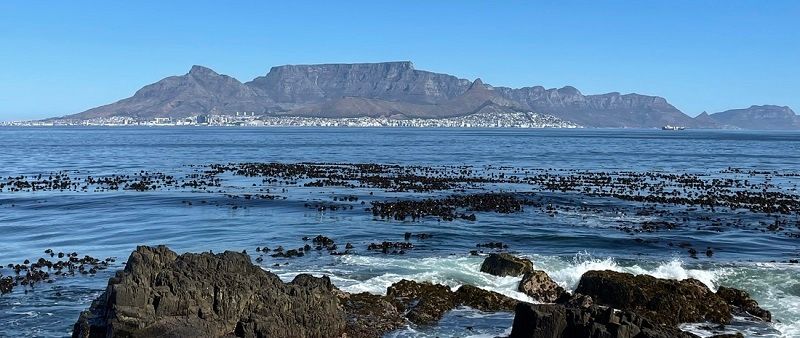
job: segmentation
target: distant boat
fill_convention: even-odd
[[[678,126],[666,125],[662,127],[662,130],[669,130],[673,131],[684,130],[685,128],[686,127]]]

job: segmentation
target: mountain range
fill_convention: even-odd
[[[694,118],[683,113],[662,97],[614,92],[600,95],[585,95],[572,86],[549,89],[539,86],[518,88],[496,87],[486,84],[480,79],[472,81],[450,75],[414,69],[412,62],[395,62],[344,64],[288,65],[273,67],[267,74],[245,83],[202,66],[195,66],[185,75],[168,77],[140,89],[131,97],[59,119],[87,119],[120,116],[140,118],[169,117],[184,117],[202,114],[233,114],[237,112],[253,112],[259,115],[342,118],[347,117],[386,117],[398,119],[419,118],[446,118],[481,113],[532,112],[547,114],[588,127],[616,127],[649,128],[670,125],[699,128],[800,129],[800,118],[788,107],[765,105],[710,114],[704,113]]]

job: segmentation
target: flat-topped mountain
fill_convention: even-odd
[[[204,114],[233,114],[237,112],[251,112],[259,115],[340,118],[344,117],[447,118],[481,113],[532,112],[547,114],[585,126],[594,127],[660,127],[667,124],[697,128],[713,128],[725,125],[739,125],[720,117],[696,119],[689,117],[660,97],[635,94],[610,93],[597,95],[584,95],[578,89],[568,86],[557,89],[546,89],[540,86],[519,88],[495,87],[484,83],[479,79],[472,81],[450,75],[414,69],[412,62],[397,62],[344,64],[290,65],[273,67],[267,74],[245,83],[201,66],[195,66],[185,75],[168,77],[142,88],[131,97],[77,114],[63,117],[67,119],[86,119],[116,116],[144,118],[163,117],[182,117]]]

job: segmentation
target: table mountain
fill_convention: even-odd
[[[667,124],[697,128],[717,127],[722,119],[692,119],[660,97],[635,94],[610,93],[598,95],[584,95],[578,89],[569,86],[557,89],[546,89],[540,86],[518,88],[494,87],[479,80],[471,81],[450,75],[414,69],[412,62],[385,62],[380,63],[293,65],[272,67],[268,73],[245,83],[201,66],[195,66],[185,75],[168,77],[142,88],[131,97],[77,114],[63,117],[67,119],[85,119],[114,116],[126,116],[142,118],[163,117],[181,117],[203,114],[233,114],[237,112],[253,112],[258,115],[281,116],[354,117],[431,118],[455,117],[479,113],[525,112],[530,111],[553,116],[589,127],[660,127]]]

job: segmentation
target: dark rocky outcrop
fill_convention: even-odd
[[[536,300],[547,303],[552,303],[559,299],[566,291],[556,283],[542,270],[532,270],[534,271],[525,272],[518,286],[518,291],[522,292]]]
[[[696,338],[697,336],[687,332],[683,332],[677,328],[655,324],[633,312],[627,311],[618,311],[612,308],[595,306],[584,308],[570,308],[555,304],[539,304],[519,303],[516,308],[511,334],[508,338],[594,338],[598,337],[607,338]]]
[[[106,291],[93,302],[89,310],[82,313],[74,327],[72,336],[76,338],[115,337],[339,337],[357,338],[379,337],[406,324],[406,320],[423,325],[434,324],[447,312],[458,306],[468,306],[484,311],[513,311],[517,301],[497,293],[466,285],[454,292],[444,285],[403,280],[388,287],[386,296],[364,293],[350,294],[337,289],[327,277],[320,278],[305,274],[298,275],[290,283],[284,283],[275,275],[252,264],[248,255],[238,252],[187,254],[179,255],[163,246],[154,247],[140,246],[132,253],[125,268],[110,279]]]
[[[461,306],[466,306],[486,312],[509,311],[513,311],[519,301],[516,300],[495,292],[486,290],[470,285],[464,285],[455,291],[455,303]]]
[[[771,321],[772,317],[770,311],[761,308],[756,301],[752,299],[748,293],[742,290],[722,286],[717,289],[717,295],[720,297],[731,306],[734,313],[741,315],[746,315],[766,321]]]
[[[619,309],[630,310],[661,324],[676,325],[680,323],[709,321],[716,323],[729,323],[732,318],[730,308],[724,300],[699,281],[694,279],[676,280],[661,279],[647,275],[635,275],[605,270],[607,271],[588,271],[583,275],[575,292],[590,296],[596,304],[608,306]]]
[[[406,323],[404,316],[397,308],[388,297],[366,293],[351,294],[341,293],[340,300],[345,310],[348,337],[378,337],[386,333],[399,328]]]
[[[388,288],[387,293],[387,297],[392,299],[397,308],[404,312],[407,318],[411,321],[418,324],[431,324],[436,322],[441,319],[444,313],[456,307],[454,296],[449,287],[443,285],[426,282],[419,282],[408,280],[401,280]]]
[[[706,321],[725,324],[732,320],[732,312],[756,317],[766,321],[771,320],[771,314],[762,308],[744,291],[723,287],[715,294],[698,280],[688,279],[680,281],[661,279],[645,275],[635,275],[610,271],[589,271],[583,275],[574,295],[563,292],[555,304],[534,304],[521,303],[517,305],[511,337],[586,338],[602,337],[615,338],[639,338],[698,337],[690,333],[681,331],[677,325],[682,323]],[[728,337],[740,337],[740,334],[714,336],[715,338]]]
[[[512,311],[518,302],[515,300],[501,294],[468,285],[461,286],[457,291],[453,292],[447,286],[425,282],[419,282],[407,280],[401,280],[388,288],[387,295],[401,311],[405,313],[407,318],[414,323],[424,325],[435,323],[447,312],[458,306],[468,306],[483,311],[491,312],[502,311]]]
[[[329,279],[300,275],[289,283],[284,283],[276,276],[252,264],[247,254],[230,252],[215,255],[210,253],[178,255],[164,246],[154,247],[140,246],[132,253],[125,268],[110,279],[107,289],[92,305],[90,311],[82,313],[74,328],[73,337],[186,337],[190,336],[219,337],[231,334],[242,337],[275,336],[337,337],[345,333],[345,316]]]
[[[479,271],[497,276],[519,276],[527,272],[533,271],[533,265],[531,261],[523,258],[519,258],[507,253],[492,253],[484,260]]]

